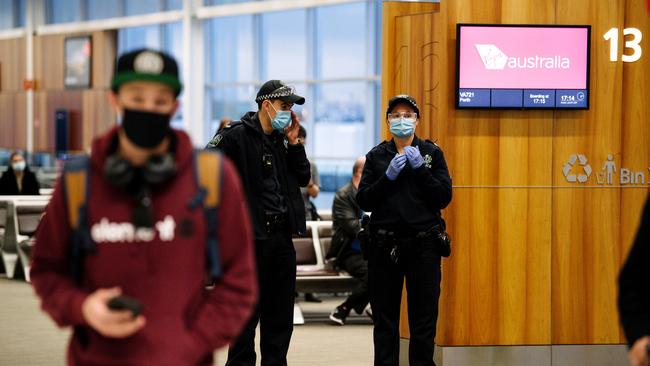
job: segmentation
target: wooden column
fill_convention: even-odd
[[[415,96],[421,106],[422,117],[417,135],[437,141],[445,152],[454,185],[454,199],[444,214],[454,241],[453,257],[443,261],[443,289],[440,302],[437,343],[448,346],[586,344],[616,344],[624,342],[618,323],[616,304],[616,278],[634,234],[647,188],[587,187],[597,185],[596,179],[610,153],[614,156],[617,166],[647,172],[650,165],[650,109],[649,105],[650,61],[647,49],[639,62],[627,64],[609,61],[609,44],[602,36],[611,28],[636,27],[643,31],[650,30],[646,2],[639,0],[621,0],[602,2],[580,0],[569,2],[520,0],[443,0],[441,4],[383,3],[383,45],[382,112],[391,95],[406,93]],[[592,26],[591,71],[591,108],[587,111],[522,111],[456,110],[454,106],[456,42],[456,23],[525,24],[588,24]],[[573,153],[587,156],[594,172],[585,186],[568,183],[562,173],[562,167]],[[403,311],[402,336],[408,337],[407,317]]]

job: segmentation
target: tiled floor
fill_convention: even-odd
[[[40,309],[36,298],[30,285],[23,282],[0,278],[0,366],[55,366],[64,365],[65,352],[69,331],[56,328],[54,324]],[[322,304],[300,302],[307,324],[295,326],[288,358],[289,365],[330,366],[357,366],[370,365],[372,358],[372,327],[369,319],[359,316],[352,316],[344,327],[329,325],[327,315],[343,298],[326,298]],[[222,366],[225,362],[226,350],[219,350],[216,365]]]

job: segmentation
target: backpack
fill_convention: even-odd
[[[71,272],[77,284],[81,284],[83,275],[83,262],[86,254],[91,254],[97,251],[91,237],[87,211],[87,203],[90,196],[90,157],[85,155],[70,159],[65,163],[62,180],[67,209],[68,221],[72,230],[71,261]],[[215,281],[221,274],[221,266],[219,245],[217,236],[218,218],[218,211],[221,195],[222,154],[213,151],[195,150],[193,154],[193,163],[195,179],[199,188],[197,194],[190,202],[190,208],[195,208],[202,204],[206,225],[206,262],[209,278]]]

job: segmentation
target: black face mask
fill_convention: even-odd
[[[124,113],[122,121],[122,126],[128,139],[137,146],[143,148],[152,148],[158,146],[170,132],[170,125],[171,115],[128,109],[124,109]]]

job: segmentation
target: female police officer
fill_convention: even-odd
[[[436,246],[435,233],[440,224],[440,210],[447,206],[451,200],[451,180],[443,154],[440,148],[432,142],[419,139],[414,133],[418,123],[419,111],[415,99],[407,95],[397,95],[390,100],[386,115],[393,138],[374,147],[366,156],[366,162],[356,199],[363,210],[372,212],[370,224],[371,242],[368,249],[370,301],[374,315],[374,365],[398,365],[399,353],[399,325],[402,288],[405,276],[408,299],[408,314],[411,338],[409,348],[409,365],[434,365],[433,358],[441,275],[440,268],[440,254]]]

